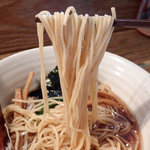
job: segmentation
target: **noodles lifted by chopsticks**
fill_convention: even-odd
[[[61,12],[55,12],[53,16],[49,12],[45,11],[40,12],[36,17],[40,18],[41,23],[37,23],[39,42],[40,49],[41,53],[41,69],[42,89],[44,101],[44,110],[45,116],[48,112],[48,106],[45,85],[45,77],[43,56],[43,29],[44,27],[54,47],[55,52],[58,65],[61,85],[63,95],[64,103],[65,118],[67,131],[71,138],[71,149],[82,149],[89,150],[91,145],[91,138],[89,130],[88,118],[91,123],[97,120],[98,111],[97,106],[97,95],[98,67],[103,57],[105,51],[109,42],[113,29],[112,25],[116,16],[114,8],[112,8],[112,16],[107,15],[101,16],[96,15],[91,17],[87,14],[83,16],[84,15],[78,15],[74,7],[68,7],[65,13]],[[89,96],[92,101],[92,117],[89,119],[88,116],[87,103]]]

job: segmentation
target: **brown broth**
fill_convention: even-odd
[[[115,109],[114,110],[113,115],[112,113],[112,117],[116,122],[118,124],[114,125],[110,124],[112,123],[104,124],[100,123],[102,122],[97,121],[93,124],[93,128],[91,132],[92,135],[94,132],[98,132],[98,129],[110,129],[114,130],[118,127],[120,130],[116,132],[114,132],[114,136],[119,136],[121,140],[127,147],[130,146],[134,148],[135,142],[136,144],[136,140],[135,136],[138,136],[140,142],[138,146],[138,150],[140,150],[142,149],[142,145],[141,140],[142,142],[139,126],[134,115],[126,105],[117,97],[114,93],[112,94],[105,92],[99,91],[98,94],[98,101],[99,105],[103,107],[106,106],[114,106],[110,104],[114,104],[117,108],[117,113]],[[125,133],[122,132],[125,127],[128,123],[129,124],[131,128],[129,132]],[[89,111],[91,111],[93,106],[89,105],[88,106]],[[95,133],[98,139],[100,135],[97,134],[99,133]],[[128,143],[125,143],[124,140],[128,141]],[[94,150],[94,148],[91,149]]]

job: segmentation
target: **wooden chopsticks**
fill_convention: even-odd
[[[150,28],[150,20],[144,19],[115,19],[113,25],[115,27],[131,28],[140,28],[138,27],[143,28]],[[39,18],[35,18],[36,23],[37,22],[41,22]]]
[[[113,25],[114,27],[118,27],[131,28],[140,28],[138,27],[143,28],[150,28],[150,20],[144,19],[115,19]]]

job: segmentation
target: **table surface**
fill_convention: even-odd
[[[99,14],[103,14],[105,13],[110,14],[110,7],[113,6],[116,8],[117,18],[123,19],[121,18],[135,19],[137,15],[140,6],[141,0],[102,0],[60,0],[56,1],[50,0],[20,0],[22,1],[14,0],[5,0],[0,2],[0,19],[1,17],[0,24],[0,59],[2,59],[19,51],[20,51],[36,47],[38,47],[37,35],[36,30],[36,24],[34,20],[35,15],[39,12],[43,10],[48,10],[52,13],[55,11],[65,11],[66,8],[71,5],[75,7],[78,13],[78,14],[83,13],[83,14],[87,13],[90,15]],[[150,38],[145,36],[140,33],[135,29],[116,28],[112,36],[111,40],[107,49],[107,51],[114,53],[123,57],[139,65],[149,72],[150,72]],[[45,45],[51,45],[50,41],[45,34]]]

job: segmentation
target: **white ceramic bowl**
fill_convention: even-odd
[[[99,80],[100,80],[110,85],[115,92],[129,107],[134,113],[141,128],[142,135],[143,141],[143,150],[149,150],[150,144],[149,140],[150,138],[150,74],[142,69],[138,66],[131,62],[123,58],[113,54],[106,52],[99,68]],[[34,79],[32,83],[31,90],[39,85],[40,75],[40,61],[39,50],[37,48],[21,52],[6,58],[0,61],[0,102],[4,108],[8,103],[10,103],[14,93],[14,89],[23,87],[27,78],[29,72],[34,70],[35,74]],[[49,46],[44,48],[46,71],[47,73],[55,67],[56,63],[55,56],[53,51],[53,47]]]

